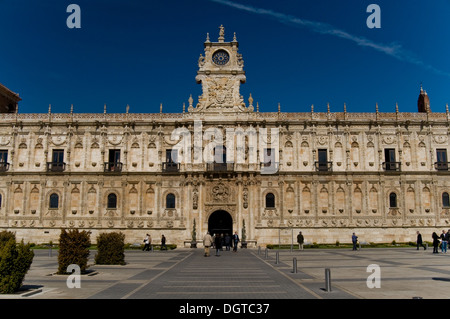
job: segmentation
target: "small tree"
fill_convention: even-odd
[[[191,248],[195,248],[197,247],[196,236],[197,236],[196,231],[196,222],[194,218],[193,223],[193,228],[192,232],[191,236],[192,234]]]
[[[246,232],[245,219],[243,220],[242,233],[241,239],[242,237],[242,242],[241,244],[242,248],[247,248],[246,236]]]
[[[15,235],[10,232],[4,231],[0,233],[0,293],[5,294],[12,293],[18,291],[22,285],[24,278],[32,263],[34,257],[34,253],[31,249],[29,244],[25,245],[22,239],[21,244],[16,243]]]
[[[59,266],[57,274],[67,274],[67,267],[72,264],[76,264],[80,267],[81,273],[86,273],[86,270],[88,267],[89,248],[91,244],[90,239],[90,232],[84,231],[81,232],[77,229],[67,231],[64,229],[61,230],[59,247],[58,262]]]
[[[97,238],[97,244],[98,252],[95,258],[95,263],[98,264],[123,265],[125,265],[125,256],[124,251],[125,243],[124,245],[125,235],[119,232],[120,233],[104,233],[100,234]]]

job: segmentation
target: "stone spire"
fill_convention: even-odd
[[[421,83],[419,98],[418,99],[418,112],[423,113],[431,112],[430,104],[430,100],[425,89],[424,91]]]

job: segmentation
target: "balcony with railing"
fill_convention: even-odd
[[[206,168],[207,172],[221,173],[222,172],[230,172],[234,171],[234,163],[218,163],[214,162],[212,163],[207,163],[207,164]]]
[[[180,171],[180,163],[170,162],[163,162],[162,165],[162,172],[165,173],[175,173]]]
[[[279,170],[279,162],[275,162],[269,161],[267,162],[261,162],[260,165],[260,170],[261,174],[276,174]]]
[[[400,172],[401,170],[401,162],[384,162],[383,161],[382,166],[384,170],[384,171],[389,172]]]
[[[66,163],[62,162],[47,162],[47,172],[54,172],[56,173],[65,171],[66,167]]]
[[[332,170],[332,163],[334,162],[328,161],[324,162],[326,161],[320,162],[322,161],[316,161],[315,164],[316,171],[321,172],[331,172]]]
[[[0,172],[5,172],[9,170],[9,168],[10,164],[6,162],[0,162]]]
[[[435,165],[435,169],[439,171],[449,171],[450,163],[448,162],[435,162],[434,165]]]
[[[122,172],[122,170],[123,164],[120,162],[105,162],[104,165],[104,172],[111,173],[118,173]]]

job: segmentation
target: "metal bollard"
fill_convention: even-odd
[[[279,253],[277,250],[276,255],[276,257],[275,264],[279,264]]]
[[[261,248],[259,245],[258,247],[258,254],[259,256],[261,252]]]
[[[293,261],[293,273],[297,273],[297,260],[294,256]]]
[[[49,257],[52,257],[52,245],[49,245]]]
[[[268,256],[268,248],[266,248],[265,251],[265,257],[267,260]]]
[[[325,270],[325,280],[326,290],[327,292],[331,292],[331,275],[330,270],[331,269],[327,268]]]

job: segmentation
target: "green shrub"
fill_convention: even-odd
[[[28,271],[32,263],[34,257],[34,253],[30,248],[29,244],[25,245],[22,240],[20,244],[16,243],[15,235],[13,233],[7,234],[3,231],[0,236],[0,293],[5,294],[13,293],[19,290]],[[9,238],[8,241],[4,239]]]
[[[95,263],[98,264],[123,265],[125,265],[125,256],[124,251],[125,245],[124,243],[125,235],[121,233],[101,233],[97,238],[97,244],[98,252],[95,258]]]
[[[67,230],[63,229],[61,231],[59,243],[58,265],[58,274],[67,274],[67,267],[72,264],[76,264],[80,267],[81,273],[85,273],[88,267],[88,263],[90,242],[90,233],[86,231],[79,232],[78,229],[66,231]]]
[[[5,244],[11,239],[12,239],[16,240],[15,235],[14,233],[5,230],[0,232],[0,247],[1,247]]]

